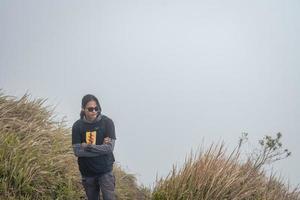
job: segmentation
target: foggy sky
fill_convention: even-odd
[[[48,98],[47,104],[56,105],[57,114],[66,117],[69,126],[79,118],[81,99],[84,94],[91,93],[98,97],[104,113],[115,121],[117,138],[115,150],[116,159],[126,170],[137,175],[138,181],[146,185],[152,185],[156,177],[165,176],[171,169],[173,164],[181,164],[192,149],[197,149],[203,142],[207,145],[213,142],[224,141],[229,148],[234,148],[242,132],[247,132],[253,144],[265,135],[282,132],[284,145],[292,152],[292,157],[275,164],[275,169],[295,185],[300,183],[300,149],[299,145],[300,115],[300,22],[300,2],[295,0],[280,1],[276,0],[249,1],[79,1],[16,1],[0,0],[0,86],[6,94],[20,96],[28,91],[35,98]]]

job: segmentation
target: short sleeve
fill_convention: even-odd
[[[106,135],[112,139],[116,139],[115,128],[114,123],[111,119],[107,118],[105,127],[106,129]]]
[[[81,140],[81,136],[80,129],[78,121],[74,123],[72,127],[72,144],[77,144],[82,142]]]

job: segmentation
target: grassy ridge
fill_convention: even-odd
[[[45,100],[40,99],[32,100],[26,95],[18,99],[0,94],[0,199],[6,199],[10,200],[17,199],[84,199],[85,195],[80,180],[80,176],[76,159],[72,152],[70,128],[65,127],[64,123],[55,121],[53,113],[50,108],[44,106]],[[119,165],[114,165],[114,173],[116,177],[116,191],[119,200],[142,200],[146,199],[161,200],[264,200],[300,200],[299,190],[290,188],[274,175],[267,176],[263,169],[264,164],[281,158],[285,153],[289,155],[288,150],[281,151],[280,135],[275,139],[268,137],[261,141],[262,151],[256,151],[254,157],[250,156],[242,163],[240,147],[228,155],[223,145],[213,145],[208,149],[186,159],[185,164],[180,168],[174,166],[169,175],[165,178],[158,180],[152,193],[149,189],[138,186],[134,175],[126,173]]]
[[[24,95],[22,98],[18,99],[0,94],[0,192],[0,199],[83,199],[85,195],[80,180],[80,176],[76,159],[72,151],[70,130],[64,126],[64,123],[55,121],[53,113],[50,109],[44,106],[45,99],[30,100],[29,95]],[[125,173],[119,166],[115,166],[114,173],[116,176],[117,187],[116,188],[118,199],[145,199],[149,193],[147,190],[139,188],[133,175]]]
[[[265,160],[261,161],[262,156],[260,155],[254,159],[253,157],[249,157],[244,164],[240,162],[240,150],[238,149],[232,152],[229,156],[227,155],[223,145],[213,145],[205,152],[201,152],[196,156],[190,156],[181,169],[174,168],[166,178],[159,180],[153,192],[153,200],[170,200],[174,199],[179,200],[193,200],[197,199],[202,200],[283,200],[300,200],[300,193],[298,189],[291,190],[289,187],[284,185],[282,181],[273,175],[267,177],[262,168]]]

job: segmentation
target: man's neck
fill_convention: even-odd
[[[100,114],[94,119],[89,119],[84,116],[83,118],[83,122],[84,121],[88,123],[93,123],[99,121],[100,121],[101,117],[101,114]]]

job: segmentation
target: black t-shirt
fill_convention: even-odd
[[[102,115],[100,120],[93,123],[89,123],[81,119],[77,120],[73,125],[72,130],[72,144],[84,143],[91,144],[99,145],[103,144],[104,138],[108,137],[112,139],[116,139],[115,130],[114,124],[112,120],[106,116]],[[112,170],[114,161],[115,161],[113,153],[108,153],[110,154],[101,155],[94,157],[78,157],[79,170],[83,176],[96,176],[108,172]]]

